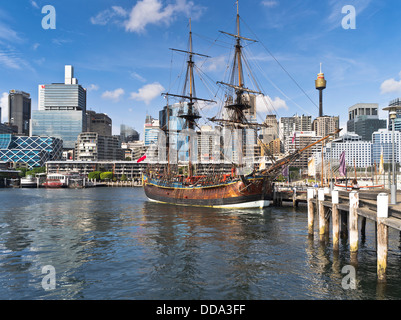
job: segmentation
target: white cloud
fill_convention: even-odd
[[[275,7],[279,4],[278,3],[277,1],[269,0],[264,0],[266,1],[262,1],[262,5],[270,8]]]
[[[91,17],[90,20],[92,24],[99,25],[105,25],[110,22],[117,23],[121,23],[118,19],[124,18],[128,16],[128,12],[124,9],[122,7],[116,6],[112,6],[111,9],[107,9],[103,11],[98,13],[95,17]]]
[[[138,80],[142,82],[146,82],[146,79],[139,74],[134,71],[130,73],[131,77]]]
[[[2,94],[0,100],[1,114],[1,118],[2,122],[8,122],[8,94],[9,93],[5,92],[3,93]]]
[[[146,85],[141,88],[136,92],[131,93],[131,94],[130,98],[139,101],[143,101],[147,104],[149,104],[151,100],[152,100],[158,96],[165,90],[163,86],[156,82],[155,83]]]
[[[218,57],[213,57],[209,59],[207,59],[203,65],[202,65],[205,71],[206,72],[210,72],[215,71],[224,70],[227,65],[226,56],[216,56]]]
[[[202,15],[204,8],[196,5],[191,1],[187,2],[187,0],[178,0],[173,4],[169,4],[163,7],[161,0],[141,0],[133,7],[130,13],[129,18],[125,23],[125,27],[126,31],[141,33],[145,30],[146,26],[150,24],[164,24],[168,26],[175,18],[177,14],[182,14],[193,19],[197,19]]]
[[[105,25],[109,23],[113,23],[119,25],[124,26],[126,31],[139,33],[144,32],[147,25],[152,24],[163,24],[168,26],[180,13],[195,20],[201,16],[205,10],[205,8],[194,4],[194,1],[182,0],[174,0],[174,2],[164,6],[161,0],[139,0],[132,8],[130,11],[118,6],[115,6],[100,12],[95,16],[90,18],[91,24],[101,25]]]
[[[401,92],[401,80],[399,81],[398,81],[393,78],[392,78],[384,81],[381,85],[381,94],[400,92]],[[401,76],[401,71],[400,73],[400,78]]]
[[[33,0],[30,1],[30,2],[33,7],[37,9],[39,9],[39,7],[37,3]]]
[[[56,45],[61,46],[65,44],[72,43],[73,41],[69,39],[58,39],[54,38],[53,40],[52,38],[52,43]]]
[[[264,113],[269,112],[271,113],[276,111],[279,109],[284,109],[288,110],[288,106],[287,106],[285,101],[278,97],[275,97],[273,101],[269,96],[258,95],[256,98],[256,111],[259,112]]]
[[[46,59],[42,57],[43,58],[38,59],[34,59],[33,62],[34,62],[38,65],[43,65],[43,64],[46,60]]]
[[[12,69],[21,69],[21,68],[14,56],[9,54],[5,52],[1,52],[0,50],[0,64]]]
[[[21,59],[21,55],[22,54],[17,51],[10,47],[9,46],[8,50],[0,50],[0,65],[2,65],[8,68],[13,69],[19,70],[23,68],[28,68],[26,69],[32,70],[32,68],[29,63],[22,58]]]
[[[105,91],[102,95],[101,97],[104,99],[109,99],[115,102],[117,102],[119,101],[121,96],[124,95],[125,91],[121,88],[119,88],[112,91]]]
[[[148,24],[153,24],[162,23],[169,24],[171,18],[174,12],[173,6],[169,5],[164,8],[159,0],[141,0],[132,8],[129,19],[126,23],[125,27],[127,31],[138,32],[142,32]]]
[[[0,39],[1,39],[12,42],[21,42],[22,40],[19,36],[16,31],[5,25],[0,23]]]
[[[90,91],[88,92],[93,91],[97,91],[99,88],[99,86],[95,84],[91,84],[87,89],[87,91]]]

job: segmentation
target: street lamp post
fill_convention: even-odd
[[[401,110],[401,106],[397,105],[391,105],[388,107],[382,109],[389,112],[390,121],[392,121],[392,181],[390,186],[390,190],[391,194],[390,203],[394,205],[395,204],[397,203],[397,194],[396,196],[397,188],[396,180],[395,163],[395,132],[394,134],[395,127],[394,123],[397,116],[397,110]]]

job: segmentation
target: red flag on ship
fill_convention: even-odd
[[[137,163],[144,161],[146,158],[146,154],[144,155],[140,158],[137,160]]]

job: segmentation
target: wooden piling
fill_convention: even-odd
[[[366,217],[362,217],[361,224],[361,240],[363,244],[365,242],[366,234],[366,219],[367,221]]]
[[[359,196],[358,192],[354,191],[353,191],[349,193],[349,232],[350,246],[350,250],[353,254],[354,253],[358,251],[359,240],[358,227],[358,215],[357,210],[359,206]]]
[[[294,187],[293,190],[293,206],[294,208],[297,207],[297,198],[296,187]]]
[[[274,206],[277,206],[277,188],[274,184],[273,189],[273,202]]]
[[[322,241],[326,231],[326,225],[325,212],[323,202],[325,197],[324,190],[322,188],[318,190],[318,196],[319,224],[319,234]]]
[[[332,193],[332,224],[333,244],[333,250],[338,251],[339,249],[340,226],[340,220],[338,207],[339,201],[339,194],[338,190],[333,190]]]
[[[377,196],[377,276],[379,282],[386,282],[386,274],[388,254],[388,226],[384,224],[385,221],[388,217],[388,194],[382,193]]]
[[[307,191],[307,195],[308,213],[308,234],[311,236],[313,236],[314,232],[314,205],[312,201],[312,200],[314,197],[315,190],[312,188],[308,188]]]

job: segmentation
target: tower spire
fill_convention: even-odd
[[[317,77],[317,80],[315,80],[315,86],[316,88],[319,92],[319,117],[322,117],[323,115],[323,91],[326,87],[327,82],[326,81],[322,72],[322,63],[320,63],[320,72]]]

